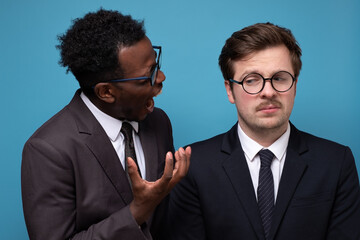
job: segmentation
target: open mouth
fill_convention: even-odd
[[[162,89],[160,89],[153,97],[149,98],[146,104],[146,108],[150,114],[153,111],[154,107],[155,103],[154,105],[154,99],[152,98],[156,97],[162,93]]]
[[[162,93],[162,87],[155,95],[154,97],[156,97]]]

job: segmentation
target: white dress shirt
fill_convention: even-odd
[[[84,93],[81,93],[81,98],[100,124],[106,133],[110,140],[117,154],[124,169],[125,169],[125,146],[124,137],[120,130],[122,126],[122,121],[112,117],[103,112],[94,105],[88,98]],[[145,159],[144,154],[138,133],[139,127],[139,123],[134,121],[130,122],[133,128],[133,138],[135,147],[135,151],[138,164],[143,179],[146,179]]]
[[[238,123],[238,134],[241,145],[244,152],[246,160],[248,165],[254,188],[256,197],[257,199],[257,192],[259,176],[260,164],[261,166],[260,158],[258,152],[263,149],[269,149],[275,156],[273,161],[271,165],[271,168],[274,180],[274,196],[276,201],[280,181],[283,168],[285,161],[287,148],[290,135],[290,125],[289,123],[285,133],[271,145],[266,148],[262,146],[246,135]]]

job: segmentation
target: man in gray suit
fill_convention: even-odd
[[[152,239],[157,233],[162,215],[153,215],[154,211],[174,186],[187,172],[190,159],[190,148],[184,149],[180,148],[175,154],[175,163],[172,158],[174,150],[171,125],[167,116],[162,110],[155,108],[153,98],[160,93],[165,76],[160,69],[161,47],[153,46],[145,34],[143,24],[117,12],[100,9],[96,12],[87,14],[82,18],[76,19],[70,29],[63,35],[59,36],[61,57],[60,63],[74,74],[81,86],[69,104],[37,130],[24,145],[21,175],[23,206],[25,219],[30,239]]]

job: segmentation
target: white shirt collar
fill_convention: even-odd
[[[114,118],[107,114],[103,112],[95,106],[83,92],[81,92],[80,96],[83,101],[92,113],[103,128],[110,139],[110,140],[114,142],[119,136],[120,131],[122,126],[122,121],[118,119]],[[134,121],[129,121],[136,133],[139,129],[139,125],[138,122]]]
[[[290,125],[288,122],[288,126],[286,132],[271,145],[267,148],[264,147],[259,144],[245,134],[241,128],[239,124],[238,125],[238,134],[241,145],[244,152],[247,156],[250,161],[253,161],[255,157],[261,149],[268,149],[273,152],[276,158],[280,161],[284,158],[283,157],[285,153],[287,148],[290,135]]]

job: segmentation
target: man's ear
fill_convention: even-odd
[[[113,103],[115,102],[114,89],[113,85],[109,83],[97,83],[94,88],[94,92],[97,98],[107,103]]]
[[[229,80],[225,80],[224,83],[226,90],[229,102],[233,104],[235,103],[235,99],[233,94],[233,90],[232,90],[230,81]]]

